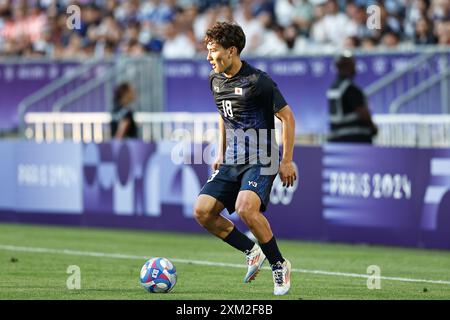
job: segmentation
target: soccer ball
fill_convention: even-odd
[[[175,267],[168,259],[160,257],[156,257],[150,259],[142,266],[140,274],[140,283],[145,290],[151,293],[166,293],[172,290],[175,285],[177,281],[177,276]]]

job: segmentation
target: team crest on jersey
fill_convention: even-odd
[[[236,87],[235,90],[235,94],[240,95],[244,94],[243,93],[243,92],[242,88]]]
[[[218,86],[214,86],[214,90],[215,92],[219,92],[219,87]]]
[[[242,78],[238,81],[240,81],[240,83],[244,85],[248,83],[249,82],[248,79],[244,78]]]

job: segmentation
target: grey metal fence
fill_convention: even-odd
[[[72,112],[103,112],[111,110],[113,103],[113,95],[114,87],[122,82],[129,82],[135,87],[137,95],[133,106],[137,111],[150,112],[157,112],[162,110],[164,105],[164,87],[162,61],[158,56],[150,55],[138,58],[128,57],[120,57],[115,59],[101,60],[89,60],[75,66],[73,72],[56,80],[22,100],[19,106],[19,117],[22,121],[20,130],[24,134],[24,119],[26,113],[33,112],[67,111]]]
[[[368,98],[371,109],[375,112],[380,114],[387,113],[411,113],[430,114],[449,113],[448,72],[450,69],[450,48],[446,47],[434,47],[420,51],[418,56],[409,61],[407,65],[381,78],[364,89]]]

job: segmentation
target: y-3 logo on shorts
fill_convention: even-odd
[[[249,185],[250,185],[256,188],[257,186],[257,182],[253,181],[248,181]]]

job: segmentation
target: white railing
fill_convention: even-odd
[[[111,115],[107,113],[28,113],[25,117],[26,127],[25,136],[38,142],[60,142],[64,140],[71,140],[75,142],[94,142],[98,143],[111,139],[110,128]],[[450,115],[429,115],[407,114],[399,115],[374,115],[373,119],[380,129],[374,143],[379,146],[426,147],[443,147],[450,148]],[[218,113],[135,113],[135,119],[140,131],[140,136],[145,142],[189,138],[195,142],[209,142],[214,139],[218,128]],[[317,135],[316,139],[304,139],[297,137],[296,141],[324,141],[322,135]],[[281,123],[277,121],[277,129]]]
[[[176,137],[177,133],[189,135],[190,139],[195,142],[210,141],[214,139],[214,132],[217,132],[219,115],[216,113],[187,113],[181,112],[171,113],[168,112],[164,113],[136,113],[134,118],[141,129],[141,136],[144,141],[159,141],[173,139],[178,139],[181,137]]]
[[[39,143],[46,142],[60,142],[64,140],[71,140],[75,142],[83,142],[87,143],[92,142],[100,143],[111,138],[110,126],[111,118],[111,113],[54,112],[50,113],[38,112],[40,113],[27,113],[24,118],[26,126],[25,138],[34,140]],[[140,137],[145,141],[159,141],[173,139],[177,129],[179,134],[190,135],[191,139],[196,142],[209,141],[213,139],[212,133],[218,129],[218,113],[153,113],[139,112],[134,114],[134,118],[140,130]]]
[[[67,139],[76,142],[94,142],[99,143],[110,138],[109,125],[111,121],[111,114],[102,112],[98,113],[94,112],[90,113],[46,113],[40,112],[38,113],[27,113],[24,117],[25,127],[25,137],[34,140],[39,143],[44,142],[61,142]]]
[[[379,131],[375,141],[375,145],[386,146],[417,147],[427,147],[450,148],[450,115],[433,115],[411,114],[398,114],[394,115],[374,115],[373,120],[378,125]]]

